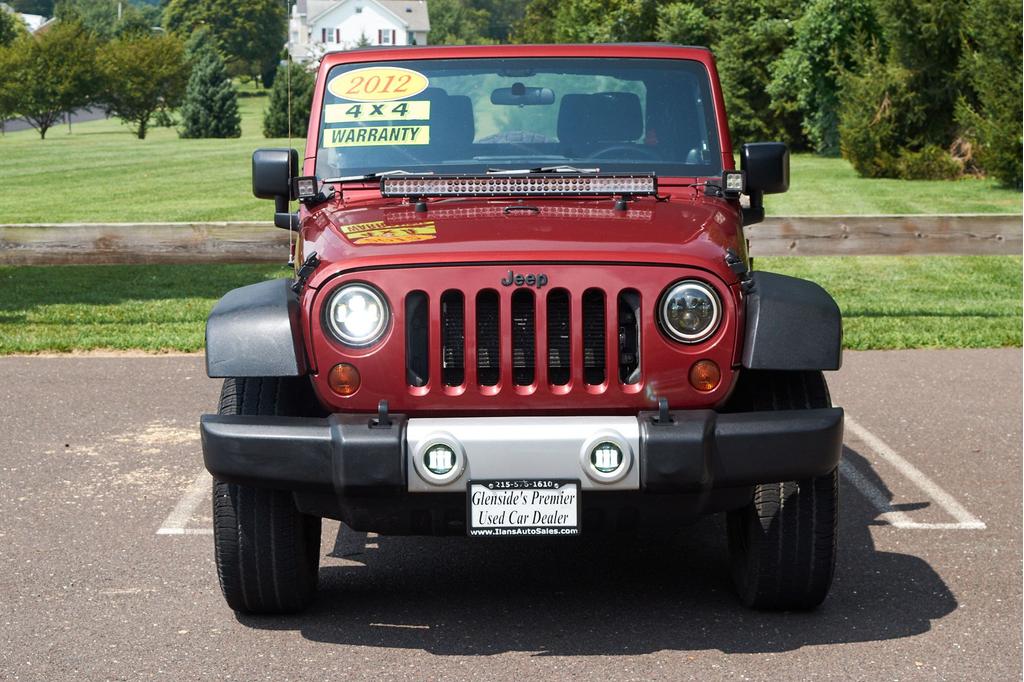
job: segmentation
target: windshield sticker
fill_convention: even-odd
[[[436,236],[436,229],[434,221],[427,221],[396,225],[387,225],[382,221],[371,222],[339,226],[340,230],[345,237],[355,245],[388,244],[398,244],[433,240]]]
[[[324,129],[324,147],[349,147],[391,145],[425,145],[430,143],[430,126],[367,126],[365,127],[353,127]]]
[[[410,101],[379,103],[329,104],[325,106],[325,123],[340,123],[370,121],[375,122],[410,120],[430,120],[430,101],[426,100]]]
[[[358,102],[371,102],[392,101],[412,97],[424,91],[430,85],[427,77],[421,73],[408,69],[396,67],[367,67],[353,70],[342,74],[329,81],[327,85],[328,92],[338,98]]]

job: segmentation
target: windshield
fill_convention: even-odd
[[[322,179],[397,170],[415,173],[481,174],[490,170],[513,170],[564,165],[606,172],[653,172],[663,176],[703,177],[721,174],[721,156],[707,71],[699,62],[683,60],[575,58],[498,58],[401,61],[338,65],[329,72],[320,123],[317,175]]]

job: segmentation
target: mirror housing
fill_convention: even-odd
[[[743,224],[748,225],[763,221],[764,217],[763,194],[785,193],[789,188],[790,168],[788,147],[785,143],[777,142],[745,143],[741,149],[740,165],[746,176],[746,190],[749,197],[749,207],[743,209]]]
[[[264,148],[254,151],[252,158],[252,190],[255,197],[263,199],[275,199],[282,196],[291,198],[291,180],[298,175],[298,154],[296,150],[285,148]]]
[[[789,152],[786,144],[779,142],[744,143],[741,153],[741,169],[746,172],[747,186],[751,192],[756,191],[766,194],[784,193],[788,190],[790,173]]]
[[[275,211],[274,224],[278,227],[291,230],[298,230],[298,216],[289,211],[289,203],[293,194],[292,181],[298,174],[298,153],[295,149],[285,148],[265,148],[256,150],[252,157],[252,190],[255,197],[263,199],[273,199],[275,203]]]

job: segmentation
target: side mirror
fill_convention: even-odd
[[[289,212],[289,202],[292,197],[292,179],[298,175],[298,154],[296,150],[287,148],[266,148],[256,150],[252,157],[252,190],[255,197],[263,199],[273,199],[275,203],[275,225],[287,229],[297,229],[297,217]]]
[[[748,225],[763,221],[764,217],[763,194],[785,193],[789,187],[789,153],[786,144],[778,142],[745,143],[741,150],[741,168],[746,174],[746,190],[750,200],[749,207],[743,209],[743,224]]]
[[[748,191],[766,194],[785,193],[789,186],[789,153],[786,143],[776,142],[744,143],[741,153],[741,168],[745,172]]]

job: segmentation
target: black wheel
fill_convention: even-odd
[[[741,601],[749,607],[767,610],[812,610],[826,598],[831,585],[835,564],[839,502],[838,473],[834,469],[830,474],[808,480],[756,485],[750,502],[744,507],[728,513],[727,524],[732,577]],[[830,407],[831,402],[822,372],[747,372],[742,376],[731,403],[740,410],[780,410]]]
[[[290,493],[213,480],[214,550],[219,581],[225,600],[233,610],[257,614],[298,612],[309,604],[317,587],[320,548],[321,518],[302,514],[297,510]],[[305,379],[247,378],[226,380],[221,391],[219,414],[299,416],[309,412],[310,389]]]

